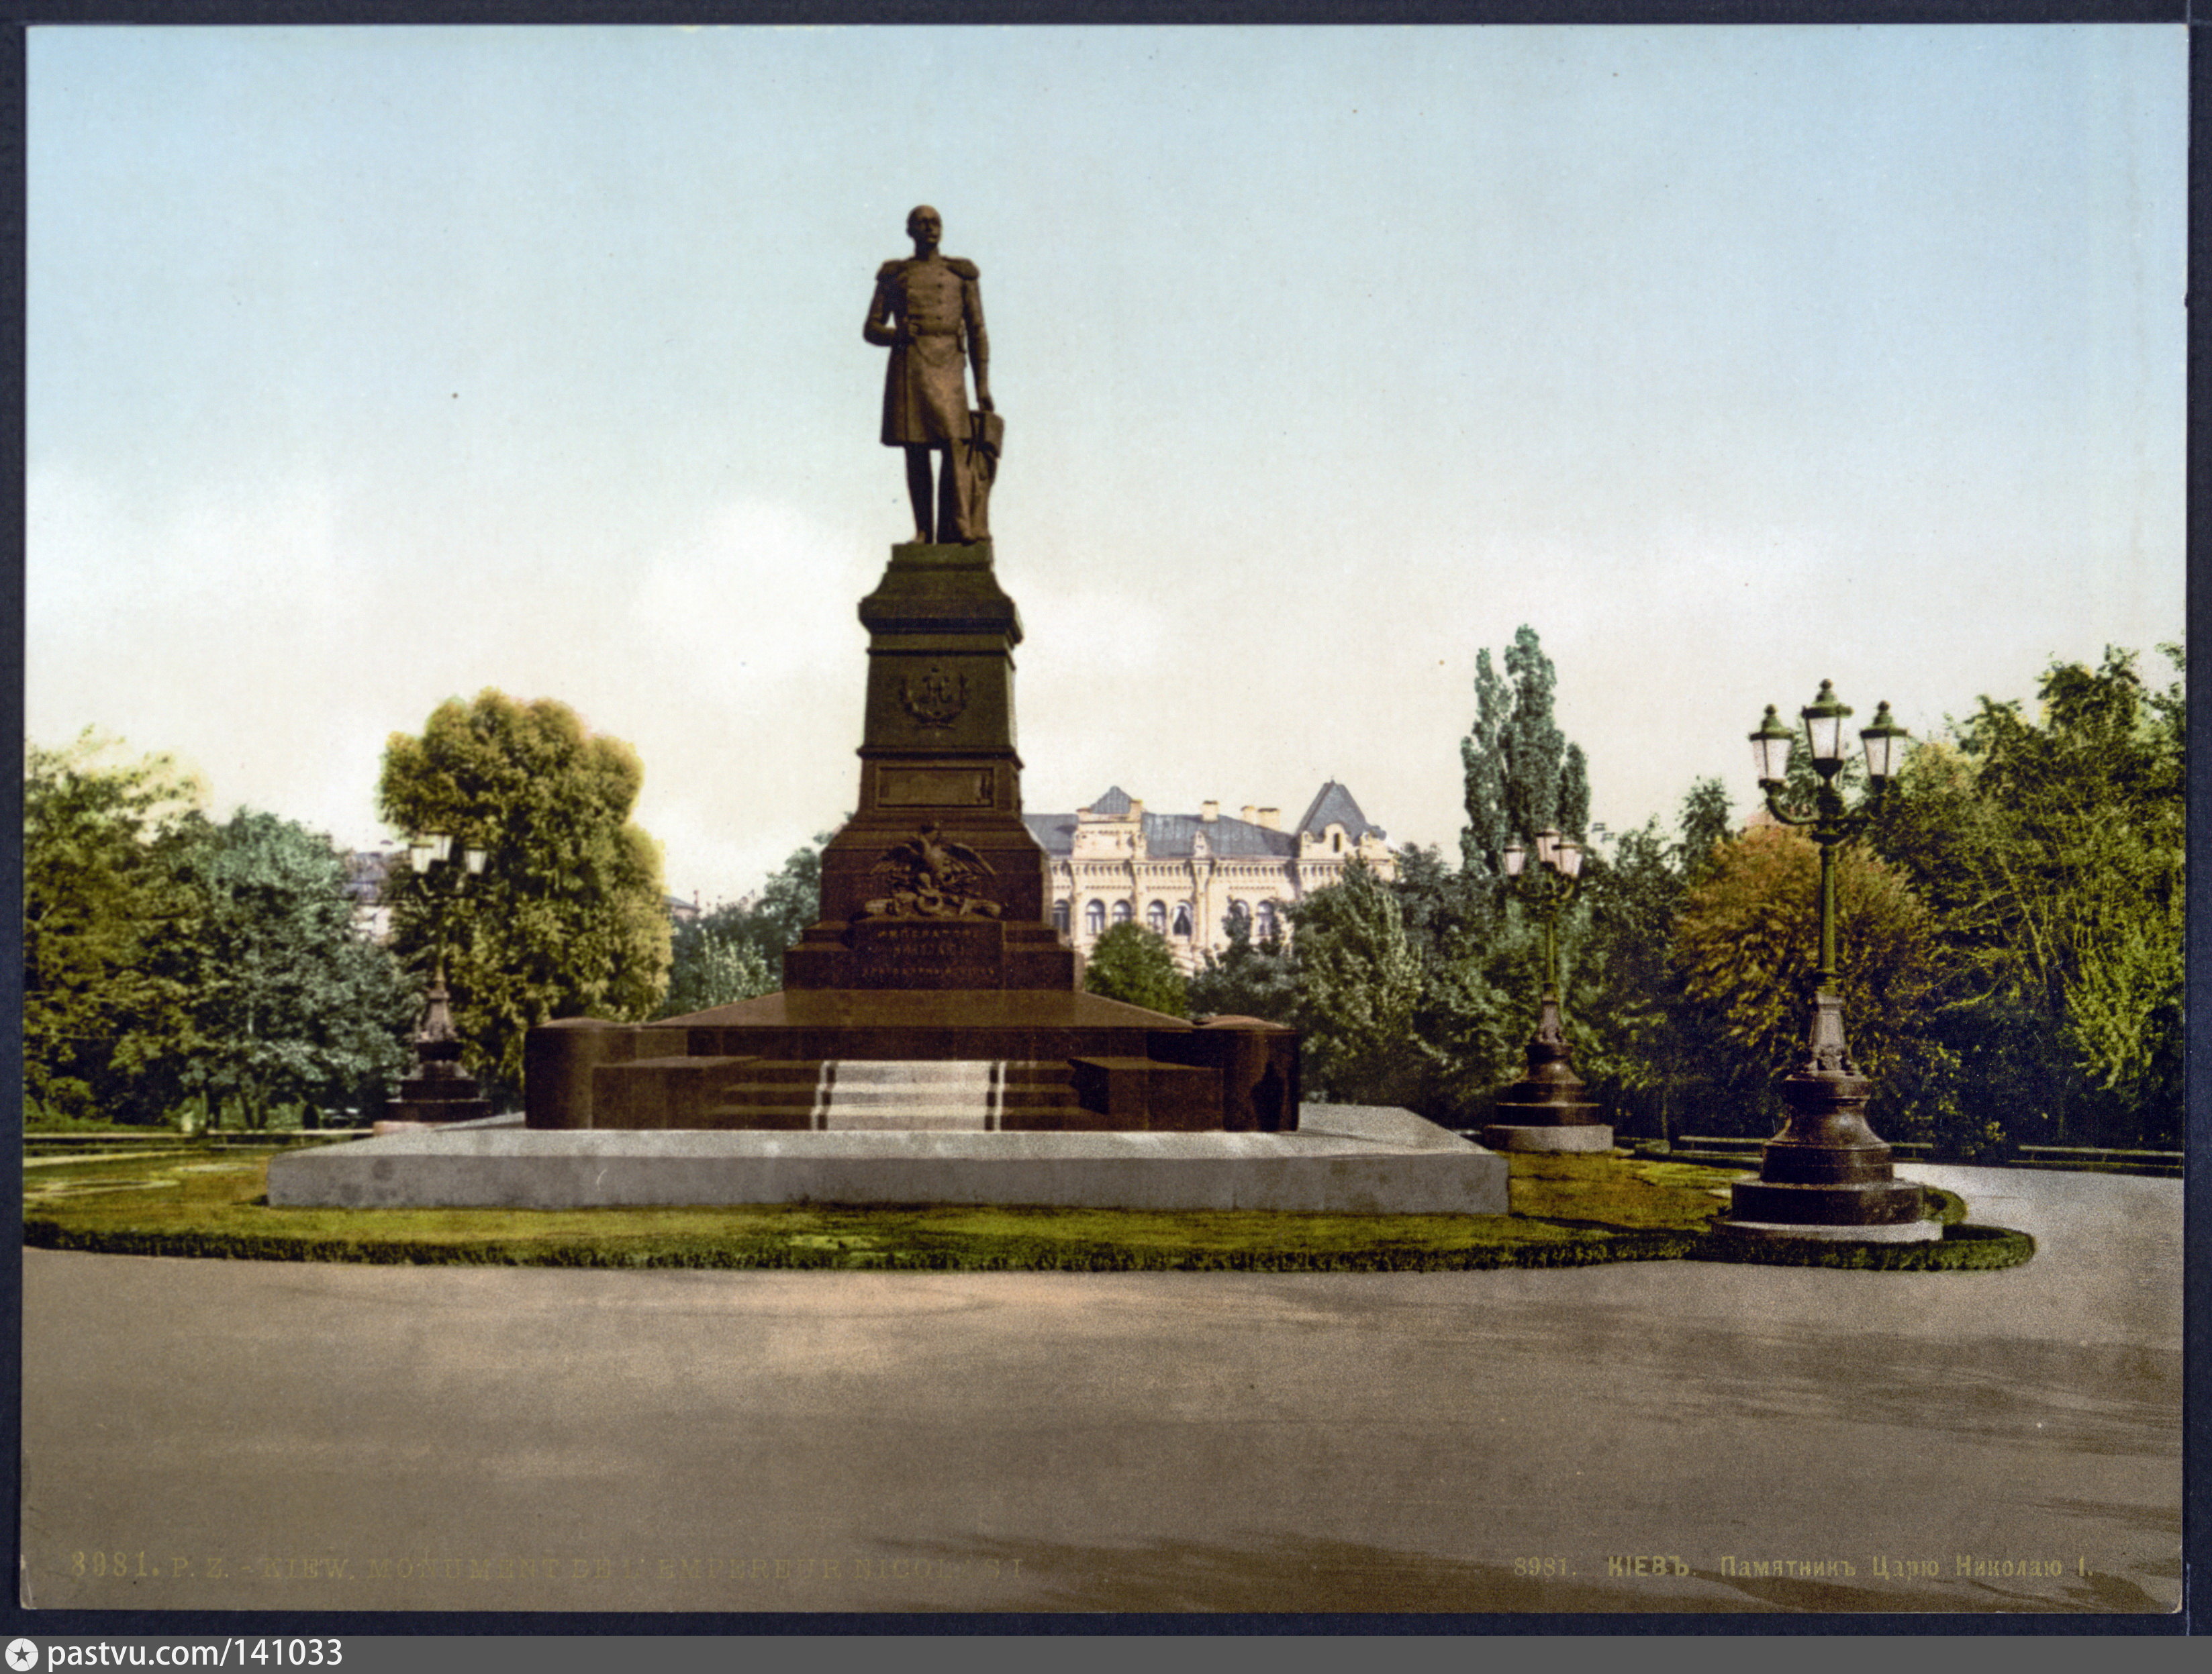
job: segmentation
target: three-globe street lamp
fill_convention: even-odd
[[[1612,1148],[1613,1128],[1599,1119],[1599,1107],[1583,1098],[1583,1084],[1572,1072],[1561,1021],[1558,919],[1576,893],[1583,852],[1581,844],[1551,828],[1535,834],[1535,870],[1527,870],[1528,850],[1516,840],[1508,844],[1502,856],[1507,876],[1524,895],[1532,895],[1544,923],[1543,970],[1537,1028],[1527,1048],[1527,1074],[1501,1091],[1494,1101],[1493,1119],[1480,1130],[1480,1143],[1494,1150],[1541,1151],[1599,1151]]]
[[[446,981],[446,961],[450,907],[470,878],[482,875],[488,858],[485,849],[465,846],[456,865],[452,834],[435,833],[409,837],[408,852],[412,870],[421,877],[433,901],[434,976],[426,999],[422,1023],[416,1036],[416,1072],[402,1083],[399,1098],[386,1102],[385,1121],[440,1124],[483,1118],[492,1113],[477,1082],[459,1064],[463,1046],[453,1028]],[[441,892],[434,882],[435,867],[444,867],[453,882]]]
[[[1731,1211],[1721,1224],[1733,1231],[1763,1235],[1905,1241],[1940,1236],[1940,1227],[1923,1220],[1920,1187],[1894,1179],[1890,1147],[1875,1135],[1864,1117],[1870,1086],[1850,1053],[1844,1030],[1837,947],[1836,849],[1863,828],[1898,778],[1908,733],[1893,723],[1887,701],[1879,706],[1874,724],[1860,731],[1871,788],[1860,809],[1849,810],[1837,783],[1846,754],[1844,724],[1852,713],[1824,679],[1815,700],[1800,712],[1819,785],[1811,810],[1787,809],[1783,801],[1796,736],[1769,705],[1759,730],[1750,736],[1758,779],[1770,814],[1784,825],[1806,828],[1820,850],[1819,962],[1806,1057],[1781,1083],[1788,1119],[1764,1149],[1759,1180],[1733,1186]]]

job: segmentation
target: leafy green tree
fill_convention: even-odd
[[[192,1047],[189,951],[204,908],[203,897],[179,870],[191,840],[188,818],[204,792],[166,755],[118,761],[119,743],[88,730],[68,747],[52,750],[27,743],[24,779],[23,1033],[27,1095],[37,1111],[65,1119],[161,1120],[173,1101],[179,1075]]]
[[[1532,853],[1536,833],[1551,828],[1580,839],[1587,826],[1589,800],[1586,759],[1581,747],[1566,740],[1553,717],[1557,674],[1534,628],[1523,624],[1504,652],[1502,676],[1485,648],[1477,656],[1475,724],[1461,745],[1467,825],[1462,834],[1462,868],[1448,911],[1435,916],[1425,954],[1428,966],[1419,1028],[1430,1064],[1424,1107],[1432,1115],[1465,1125],[1476,1122],[1498,1086],[1517,1077],[1534,1022],[1538,986],[1531,973],[1540,957],[1541,935],[1508,888],[1503,854],[1516,839]],[[1577,907],[1559,922],[1562,964],[1572,980],[1583,918]],[[1571,995],[1566,1005],[1571,1032],[1576,1028]]]
[[[572,709],[550,699],[523,702],[488,688],[470,703],[451,699],[432,713],[422,736],[392,735],[379,786],[381,815],[408,833],[445,832],[490,854],[483,876],[469,879],[450,864],[422,875],[401,871],[389,888],[394,946],[423,974],[443,950],[456,1030],[470,1044],[469,1064],[507,1096],[520,1089],[524,1037],[532,1026],[560,1016],[597,1016],[623,1022],[652,1016],[665,992],[672,933],[663,904],[659,846],[629,820],[644,770],[628,743],[589,733]]]
[[[1407,933],[1398,897],[1356,857],[1336,883],[1316,891],[1291,909],[1298,992],[1296,1020],[1303,1033],[1303,1071],[1309,1093],[1317,1098],[1357,1103],[1404,1104],[1419,1097],[1427,1064],[1413,1028],[1425,982],[1421,955]]]
[[[279,1106],[373,1107],[406,1071],[417,1006],[415,992],[391,953],[356,931],[344,891],[344,866],[326,837],[269,814],[242,810],[224,825],[199,827],[182,870],[206,901],[195,944],[191,1008],[198,1044],[182,1080],[188,1091],[205,1097],[210,1109],[236,1108],[248,1128],[265,1128]]]
[[[1803,1059],[1817,973],[1819,861],[1816,846],[1799,831],[1770,825],[1756,828],[1714,852],[1701,878],[1687,889],[1674,928],[1670,956],[1686,998],[1697,1013],[1687,1030],[1706,1061],[1711,1116],[1730,1131],[1762,1136],[1779,1124],[1779,1081]],[[1845,1028],[1853,1056],[1875,1084],[1869,1117],[1878,1131],[1894,1140],[1949,1137],[1953,1059],[1933,1034],[1942,972],[1933,916],[1896,871],[1852,843],[1838,851],[1838,925]]]
[[[1407,1058],[1419,1065],[1417,1089],[1407,1101],[1412,1108],[1440,1122],[1464,1128],[1477,1125],[1498,1087],[1515,1076],[1532,1022],[1532,999],[1512,990],[1534,945],[1506,916],[1494,890],[1477,882],[1466,869],[1452,870],[1437,849],[1413,846],[1400,853],[1391,890],[1397,899],[1407,937],[1421,962],[1421,983],[1412,1018]]]
[[[685,1016],[772,992],[779,986],[779,974],[771,971],[755,939],[752,910],[739,904],[718,909],[675,930],[668,991],[658,1015],[664,1017]]]
[[[1157,932],[1130,922],[1109,926],[1093,946],[1084,965],[1083,987],[1089,993],[1182,1017],[1187,1015],[1187,982],[1165,938]]]
[[[1579,839],[1586,828],[1589,798],[1586,760],[1580,746],[1566,742],[1553,715],[1557,675],[1534,629],[1523,624],[1504,654],[1504,677],[1496,675],[1486,647],[1477,653],[1475,725],[1462,745],[1465,806],[1469,818],[1462,838],[1463,869],[1480,879],[1503,880],[1503,851],[1514,837],[1530,845],[1538,831],[1553,827]]]
[[[663,1017],[684,1016],[772,992],[781,986],[783,954],[819,916],[821,849],[832,834],[821,833],[811,845],[793,852],[752,901],[724,905],[675,931],[669,988],[659,1014]]]
[[[811,845],[796,849],[766,882],[752,913],[756,944],[769,968],[779,973],[781,952],[798,943],[803,934],[820,917],[821,852],[835,834],[817,833]]]
[[[1680,837],[1674,870],[1684,877],[1692,877],[1701,872],[1716,849],[1731,836],[1730,799],[1724,783],[1716,777],[1697,780],[1685,798],[1679,814]]]
[[[1936,911],[1950,965],[1944,1037],[1963,1062],[1960,1093],[1982,1127],[2043,1142],[2178,1146],[2181,1140],[2185,832],[2185,699],[2179,678],[2160,691],[2145,686],[2132,652],[2108,648],[2100,667],[2058,664],[2039,682],[2039,717],[1984,697],[1951,745],[1938,742],[1917,749],[1875,834],[1882,852],[1901,867]],[[2179,673],[2179,647],[2161,647]]]
[[[1297,997],[1292,962],[1279,932],[1272,932],[1255,943],[1249,917],[1231,912],[1221,920],[1227,943],[1219,955],[1206,950],[1200,969],[1188,980],[1187,1003],[1191,1016],[1238,1016],[1288,1023],[1296,1016]]]
[[[1681,980],[1669,956],[1675,924],[1689,886],[1706,875],[1729,839],[1729,797],[1719,779],[1698,780],[1680,804],[1677,840],[1669,842],[1656,819],[1621,837],[1610,855],[1586,859],[1579,907],[1586,927],[1568,1000],[1568,1025],[1577,1070],[1595,1097],[1612,1109],[1615,1125],[1672,1140],[1686,1093],[1703,1076],[1696,1025]]]

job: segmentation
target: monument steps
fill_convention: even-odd
[[[1004,1127],[1059,1126],[1080,1114],[1071,1071],[1067,1064],[979,1060],[825,1060],[817,1064],[769,1065],[729,1087],[702,1113],[707,1125],[838,1131],[989,1131]]]

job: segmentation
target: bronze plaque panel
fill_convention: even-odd
[[[995,798],[994,770],[990,768],[907,768],[884,766],[878,768],[877,804],[882,807],[992,807]]]
[[[855,921],[849,931],[850,960],[848,982],[856,988],[991,989],[1000,986],[1004,927],[994,920],[893,919]]]

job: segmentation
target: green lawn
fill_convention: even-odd
[[[1114,1270],[1375,1271],[1576,1265],[1721,1254],[1705,1224],[1724,1207],[1731,1169],[1616,1156],[1514,1156],[1509,1216],[1350,1216],[1244,1211],[1160,1212],[1040,1208],[763,1206],[559,1210],[273,1209],[266,1203],[265,1160],[191,1154],[51,1162],[26,1172],[26,1242],[36,1246],[155,1255],[380,1263],[702,1267]],[[2013,1265],[1978,1246],[1978,1261],[1931,1265]],[[1963,1210],[1954,1198],[1936,1215],[1955,1220]]]

